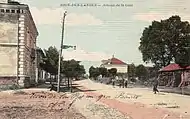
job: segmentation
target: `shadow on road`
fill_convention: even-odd
[[[61,84],[60,87],[60,92],[71,92],[72,89],[72,92],[86,92],[97,91],[95,90],[87,90],[83,89],[85,90],[79,88],[83,87],[77,84],[72,84],[72,88],[68,88],[67,85],[65,85]],[[54,84],[53,88],[50,84],[42,84],[40,85],[39,85],[35,88],[43,88],[44,89],[45,88],[50,90],[51,91],[57,91],[57,85]]]

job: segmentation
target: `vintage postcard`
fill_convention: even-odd
[[[0,119],[190,119],[190,104],[189,106],[190,94],[190,13],[189,0],[84,0],[0,0]]]

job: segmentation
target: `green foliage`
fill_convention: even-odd
[[[160,68],[169,64],[174,61],[175,62],[181,65],[185,66],[189,65],[189,61],[188,52],[185,48],[190,46],[190,24],[187,22],[182,22],[180,17],[178,16],[173,16],[168,19],[159,21],[153,21],[152,24],[148,27],[144,29],[142,36],[140,39],[140,44],[139,49],[141,52],[143,57],[143,61],[147,63],[150,62],[154,63],[156,67]]]
[[[91,78],[93,78],[91,77],[95,78],[101,74],[98,67],[96,68],[92,66],[89,68],[90,79]]]
[[[57,73],[58,67],[59,53],[56,47],[52,47],[52,46],[48,48],[48,50],[45,49],[44,52],[45,50],[45,57],[43,58],[43,62],[40,63],[40,65],[42,68],[43,69],[53,75],[56,75]]]
[[[12,84],[14,85],[1,85],[0,87],[0,91],[11,90],[17,90],[22,88],[18,85],[16,84]]]
[[[137,77],[141,80],[146,80],[148,75],[148,71],[145,66],[141,64],[142,65],[138,65],[136,68],[135,73]]]
[[[109,74],[113,75],[111,76],[116,76],[117,72],[117,69],[116,68],[112,68],[108,70]]]
[[[135,77],[135,72],[136,68],[134,64],[133,63],[129,65],[128,66],[128,76],[131,77]]]
[[[101,67],[100,66],[99,71],[103,78],[104,77],[108,75],[108,71],[107,68]]]
[[[180,65],[180,66],[184,68],[190,65],[190,47],[185,48],[182,52],[181,50],[181,54],[178,54],[176,57],[176,63]],[[189,42],[189,44],[190,44],[190,43]],[[185,51],[185,49],[186,49],[186,50]]]
[[[59,54],[59,53],[56,47],[51,47],[53,46],[49,47],[46,51],[46,49],[44,50],[45,52],[45,56],[43,58],[41,63],[40,64],[41,68],[53,75],[57,75],[58,68]],[[68,61],[63,61],[61,58],[61,73],[65,75],[65,76],[69,78],[72,77],[77,77],[82,75],[85,74],[85,70],[83,65],[82,64],[81,66],[79,61],[72,60]]]
[[[109,75],[114,76],[117,74],[117,70],[118,69],[114,68],[107,70],[106,68],[102,67],[96,67],[96,68],[92,66],[89,68],[90,79],[91,78],[93,78],[91,77],[96,78],[100,75],[104,76],[102,77],[111,76]]]
[[[86,73],[83,65],[82,64],[81,66],[79,61],[72,60],[68,60],[70,61],[63,61],[61,64],[61,73],[63,73],[66,77],[71,78],[76,77],[74,78],[81,76],[82,76]]]

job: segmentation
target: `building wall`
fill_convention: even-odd
[[[110,69],[112,68],[116,68],[118,73],[127,73],[128,71],[128,65],[115,65],[109,64],[111,65],[104,65],[105,68]]]
[[[30,77],[32,81],[31,82],[31,83],[35,83],[35,79],[38,77],[36,77],[37,67],[37,58],[36,54],[37,55],[35,51],[36,47],[36,39],[38,35],[35,25],[29,12],[29,11],[26,10],[25,13],[25,29],[24,27],[25,31],[25,46],[26,60],[25,58],[26,64],[27,64],[25,68],[26,72],[26,75]],[[35,57],[35,59],[31,57],[31,56]]]
[[[0,59],[0,71],[0,78],[4,80],[9,79],[10,79],[11,76],[13,80],[19,79],[18,82],[21,85],[27,87],[31,84],[31,80],[35,81],[36,63],[34,58],[32,61],[31,55],[33,54],[35,57],[36,40],[38,33],[34,22],[27,5],[20,5],[18,9],[18,5],[14,5],[0,4]],[[17,47],[19,44],[19,50]]]
[[[9,14],[0,13],[0,77],[9,76],[16,76],[17,74],[17,51],[18,33],[18,15],[12,14],[11,13]]]
[[[36,74],[36,59],[31,57],[31,56],[35,57],[36,41],[37,35],[37,30],[35,28],[35,24],[34,24],[31,16],[30,15],[28,10],[25,10],[22,18],[22,22],[23,24],[21,28],[23,31],[21,35],[22,35],[23,44],[22,45],[23,53],[22,58],[23,56],[23,70],[22,74],[23,76],[20,81],[25,82],[26,82],[31,85],[35,84]]]

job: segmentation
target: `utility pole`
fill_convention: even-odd
[[[19,51],[19,47],[20,49],[19,44],[20,41],[19,36],[19,32],[20,28],[19,30],[19,25],[20,21],[19,23],[20,13],[20,7],[18,4],[17,16],[18,14],[18,29],[17,33],[18,31],[17,36],[17,76],[16,77],[17,85],[19,85],[19,53],[20,55]]]
[[[59,55],[58,68],[58,79],[57,88],[57,92],[60,92],[60,81],[61,67],[61,63],[62,51],[63,45],[64,33],[64,29],[65,21],[66,13],[68,12],[65,11],[63,16],[62,27],[62,33],[61,31],[62,35],[61,33],[61,39],[60,50]]]

